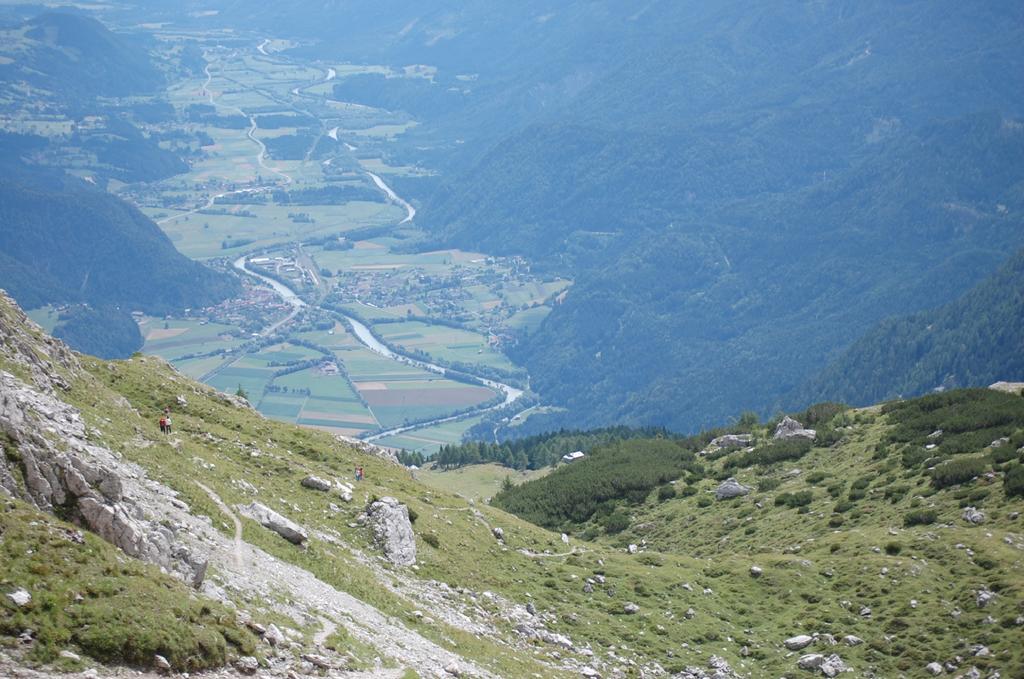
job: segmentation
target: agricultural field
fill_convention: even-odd
[[[442,445],[456,444],[461,442],[464,432],[482,420],[482,416],[473,416],[420,429],[378,439],[373,442],[381,446],[413,452],[418,452],[429,458],[436,454]]]
[[[140,330],[145,341],[143,349],[145,353],[154,354],[172,362],[183,357],[220,351],[234,351],[244,342],[238,327],[195,320],[173,319],[160,319],[152,317],[144,317],[140,323]]]
[[[373,326],[378,335],[388,343],[401,349],[403,353],[414,352],[422,352],[448,363],[458,363],[483,365],[512,371],[516,368],[504,354],[493,348],[482,335],[461,329],[415,321],[393,323],[380,323]]]

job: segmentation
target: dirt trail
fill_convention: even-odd
[[[240,568],[244,566],[242,531],[242,524],[240,520],[212,489],[199,481],[195,481],[196,485],[206,493],[222,512],[226,514],[232,521],[235,528],[233,542],[234,540],[233,554],[235,567]]]
[[[211,488],[200,482],[196,481],[221,511],[230,516],[235,524],[234,537],[230,540],[191,514],[175,517],[190,522],[191,533],[211,548],[210,565],[216,567],[218,583],[209,585],[211,594],[216,595],[217,589],[246,592],[262,600],[273,594],[275,610],[298,620],[318,619],[322,626],[313,639],[320,645],[341,625],[354,638],[377,649],[383,657],[390,657],[404,666],[442,676],[446,667],[457,666],[463,676],[491,678],[493,674],[422,636],[395,618],[345,592],[336,589],[302,568],[283,561],[244,541],[241,534],[241,521]],[[370,676],[385,676],[388,671],[382,670]]]

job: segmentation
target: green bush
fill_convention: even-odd
[[[838,513],[844,513],[854,508],[855,504],[852,500],[843,500],[836,503],[833,508],[833,512]]]
[[[421,536],[424,542],[436,549],[440,547],[440,542],[438,536],[434,533],[426,533]]]
[[[809,489],[795,493],[783,493],[775,497],[774,504],[777,506],[786,506],[792,508],[802,507],[810,504],[813,498],[813,494]]]
[[[918,525],[928,525],[934,523],[937,519],[937,513],[933,510],[926,509],[922,510],[915,510],[907,513],[904,517],[904,525],[907,527]]]
[[[937,488],[945,488],[969,481],[984,473],[988,466],[985,459],[980,457],[960,457],[948,461],[933,469],[931,473],[932,485]]]
[[[902,550],[902,544],[898,542],[892,541],[886,544],[884,549],[886,553],[891,556],[895,556],[899,554]]]
[[[830,484],[827,488],[827,491],[832,498],[837,498],[842,495],[845,486],[842,482]]]
[[[603,527],[608,534],[616,534],[621,532],[628,528],[630,524],[630,518],[628,514],[621,510],[617,510],[606,517],[603,521]]]
[[[808,453],[812,447],[812,442],[805,439],[790,439],[792,440],[774,441],[758,447],[751,451],[734,456],[726,460],[724,464],[724,469],[742,468],[757,465],[765,466],[788,460],[798,460]]]
[[[894,504],[898,502],[906,495],[910,488],[908,485],[894,485],[886,488],[884,494],[885,499]]]
[[[828,475],[824,472],[818,471],[810,474],[806,479],[807,484],[815,485],[821,482],[826,479]]]
[[[711,506],[713,502],[710,497],[704,496],[699,499],[697,503],[699,507],[705,508]]]
[[[1016,464],[1006,472],[1003,483],[1005,494],[1009,497],[1020,496],[1024,496],[1024,465]]]
[[[828,524],[830,527],[837,528],[841,526],[846,522],[843,516],[838,514],[834,514],[829,518]]]
[[[757,485],[757,490],[760,492],[767,492],[777,489],[781,484],[782,480],[778,478],[763,478],[758,480]]]
[[[672,499],[676,497],[676,490],[674,486],[670,484],[666,484],[658,488],[657,498],[659,502],[663,502]]]
[[[695,495],[698,491],[696,487],[692,485],[687,485],[678,493],[683,497],[689,497]]]

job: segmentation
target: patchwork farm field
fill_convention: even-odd
[[[419,351],[424,352],[435,358],[451,363],[459,362],[467,364],[484,365],[512,371],[515,367],[504,354],[494,349],[482,335],[464,330],[438,325],[433,325],[417,321],[395,323],[383,323],[374,325],[375,332],[390,344],[399,347],[405,351]]]

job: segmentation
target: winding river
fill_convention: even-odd
[[[364,441],[373,441],[399,434],[440,424],[454,421],[492,411],[514,402],[522,396],[523,390],[509,385],[473,375],[482,384],[504,395],[504,400],[499,404],[421,423],[393,428],[363,437]],[[370,350],[384,358],[442,375],[446,372],[444,367],[399,354],[391,350],[374,335],[370,328],[358,320],[347,315],[343,315],[357,340]],[[241,256],[233,262],[234,268],[247,275],[257,278],[272,288],[287,303],[294,308],[288,316],[261,333],[265,336],[271,334],[283,325],[293,319],[307,304],[290,288],[281,282],[252,270],[247,267],[247,256]]]

